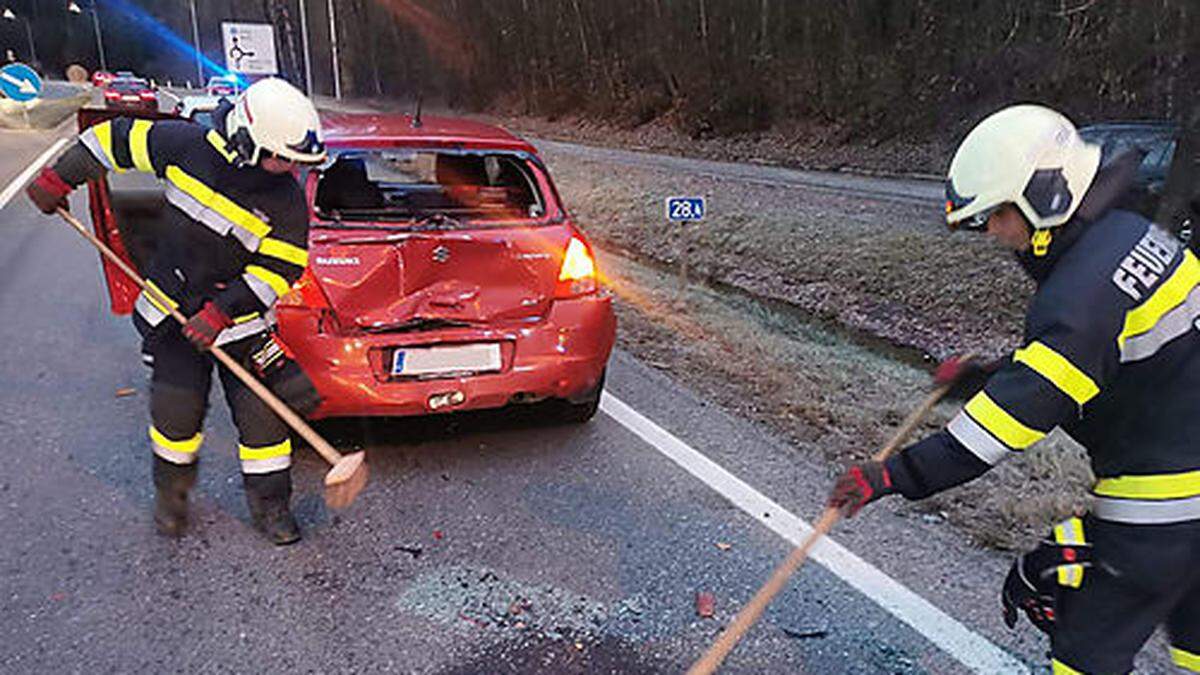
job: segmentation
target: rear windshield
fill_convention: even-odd
[[[528,158],[518,153],[490,152],[460,152],[437,150],[380,149],[343,151],[319,170],[314,210],[324,219],[339,221],[408,221],[456,224],[539,219],[547,212]]]

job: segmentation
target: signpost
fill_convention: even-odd
[[[30,101],[38,97],[42,89],[42,81],[38,74],[30,67],[21,63],[11,63],[0,68],[0,90],[10,99],[20,102]]]
[[[254,75],[275,75],[278,71],[273,25],[268,24],[222,22],[223,50],[226,66],[230,72]]]
[[[693,222],[698,222],[704,218],[707,206],[705,196],[672,196],[665,199],[665,216],[669,221],[683,225]],[[688,277],[688,254],[690,250],[690,245],[686,233],[687,227],[682,227],[679,239],[681,243],[679,274],[679,298],[682,300]]]

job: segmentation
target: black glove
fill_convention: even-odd
[[[1013,564],[1005,580],[1002,592],[1003,619],[1008,628],[1014,628],[1018,619],[1017,608],[1023,610],[1033,625],[1043,632],[1049,635],[1054,627],[1055,617],[1055,596],[1058,586],[1056,580],[1034,576],[1032,580],[1024,570],[1026,556],[1022,555]]]
[[[827,506],[843,511],[846,517],[852,517],[865,505],[881,497],[895,492],[887,468],[883,463],[874,460],[852,465],[838,478],[827,501]]]
[[[1018,619],[1017,609],[1023,610],[1033,625],[1049,635],[1055,626],[1056,618],[1056,597],[1062,587],[1058,581],[1058,569],[1067,565],[1079,565],[1086,569],[1092,567],[1092,550],[1090,544],[1063,544],[1044,539],[1037,548],[1021,556],[1015,561],[1006,578],[1002,591],[1003,618],[1009,628],[1015,627]]]

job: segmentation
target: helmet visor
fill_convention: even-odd
[[[324,156],[325,152],[325,146],[315,131],[309,130],[301,141],[297,143],[288,145],[289,149],[299,154],[313,156]]]
[[[948,226],[951,231],[958,231],[981,232],[986,231],[988,222],[992,215],[1005,205],[1003,203],[995,206],[988,208],[956,221],[948,221]]]

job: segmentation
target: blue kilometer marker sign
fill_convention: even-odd
[[[23,63],[13,63],[0,68],[0,90],[4,95],[13,100],[22,102],[32,100],[40,95],[42,87],[42,80],[33,69]]]
[[[665,202],[667,219],[674,222],[685,222],[698,221],[704,218],[706,210],[706,201],[704,197],[676,197],[667,197]]]

